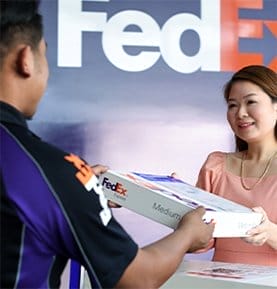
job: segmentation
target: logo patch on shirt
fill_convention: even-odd
[[[91,181],[92,176],[94,175],[91,167],[82,160],[77,156],[73,154],[72,154],[65,156],[65,159],[74,165],[74,167],[78,169],[78,171],[75,176],[85,187],[89,192],[93,187],[94,184]]]
[[[73,164],[74,167],[78,169],[78,171],[75,175],[76,177],[80,182],[86,189],[87,191],[91,191],[93,189],[95,193],[99,196],[99,200],[100,204],[103,209],[100,213],[100,217],[102,221],[102,223],[106,226],[109,222],[112,216],[111,211],[108,206],[108,202],[104,195],[102,188],[103,187],[99,184],[98,179],[94,174],[92,168],[84,161],[77,156],[73,154],[72,154],[65,156],[65,160]]]

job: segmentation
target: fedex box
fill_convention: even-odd
[[[186,183],[182,181],[168,176],[137,173],[121,173],[109,170],[109,171],[101,175],[99,180],[107,199],[133,211],[169,227],[175,229],[184,214],[201,205],[205,207],[207,211],[204,216],[204,220],[208,222],[214,219],[216,223],[214,233],[214,237],[241,237],[246,236],[246,232],[250,229],[260,224],[262,218],[261,214],[253,212],[251,209],[200,189]]]

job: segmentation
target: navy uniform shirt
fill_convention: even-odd
[[[81,263],[86,269],[94,287],[112,288],[120,278],[126,268],[137,254],[138,247],[112,216],[106,200],[95,176],[86,162],[75,155],[67,153],[43,141],[30,131],[22,114],[14,108],[4,103],[0,102],[0,150],[1,217],[1,288],[58,288],[60,283],[60,277],[68,259],[74,259]]]

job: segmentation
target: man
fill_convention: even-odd
[[[1,0],[0,57],[0,118],[1,156],[0,160],[1,194],[1,288],[58,288],[60,284],[60,277],[68,259],[75,259],[86,268],[93,288],[157,288],[173,274],[182,260],[184,254],[205,247],[212,237],[214,224],[205,224],[202,220],[205,210],[201,208],[196,209],[183,217],[177,229],[163,239],[143,248],[139,248],[113,217],[97,181],[95,174],[104,173],[108,169],[103,166],[95,166],[93,171],[85,161],[74,155],[63,151],[42,141],[27,128],[26,119],[32,118],[47,85],[48,67],[46,56],[46,45],[43,35],[42,19],[38,12],[38,3],[34,0]]]

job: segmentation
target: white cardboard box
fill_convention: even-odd
[[[208,223],[211,219],[215,220],[216,224],[214,232],[214,237],[241,237],[246,236],[246,232],[260,223],[262,218],[261,214],[253,212],[251,209],[200,189],[186,183],[182,181],[168,176],[136,173],[121,173],[110,170],[101,175],[99,181],[103,188],[105,196],[110,200],[137,213],[156,221],[169,227],[175,229],[182,216],[189,211],[201,205],[205,207],[207,211],[204,218]]]

